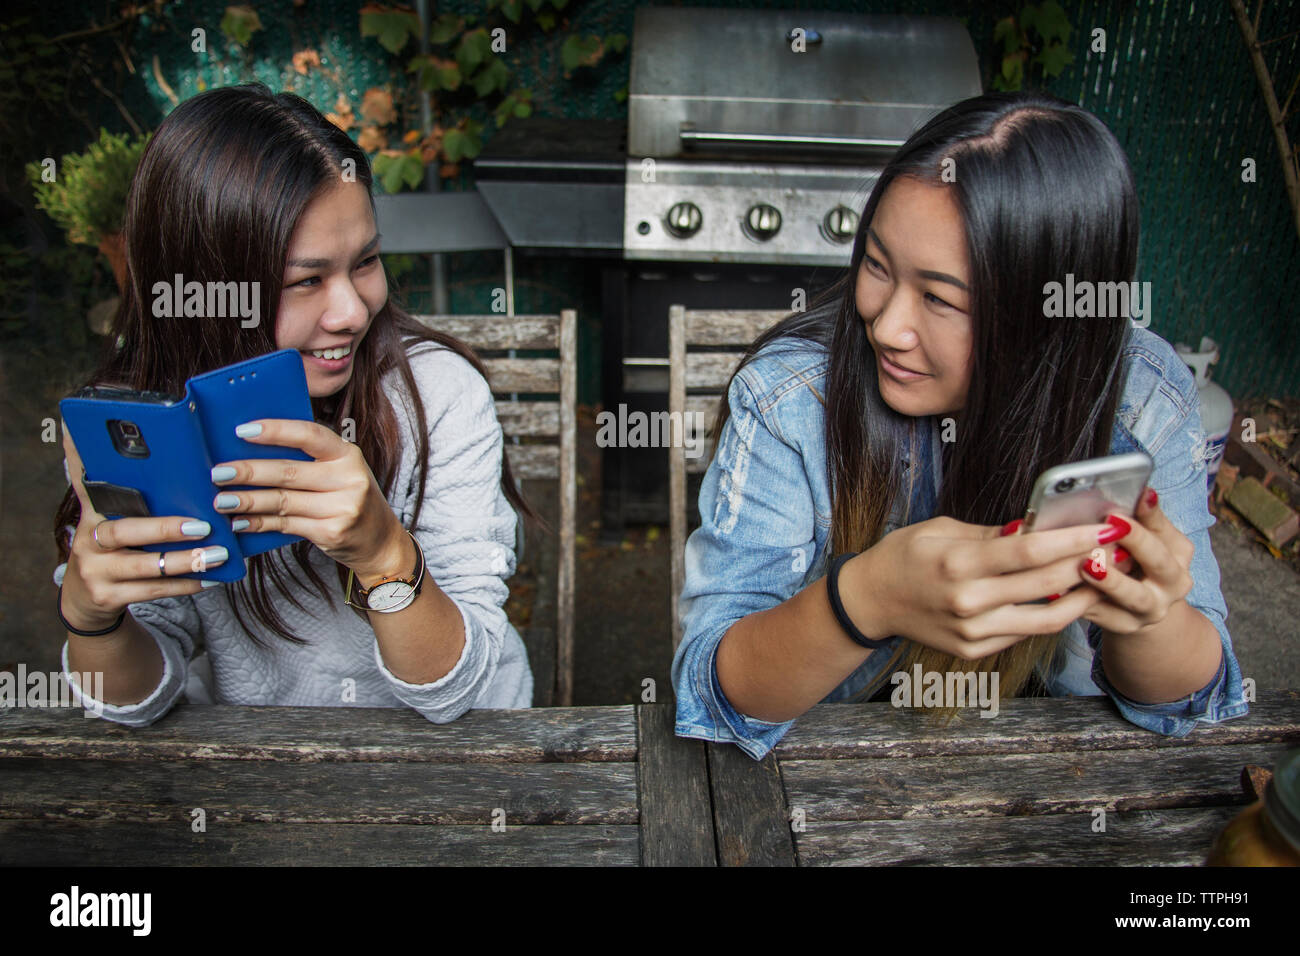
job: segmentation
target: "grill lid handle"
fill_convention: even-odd
[[[684,128],[679,131],[680,140],[685,148],[709,144],[727,144],[766,147],[829,147],[853,149],[882,149],[895,150],[903,145],[903,140],[814,135],[810,134],[750,133],[697,130],[692,128]]]

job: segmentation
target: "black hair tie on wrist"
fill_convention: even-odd
[[[845,610],[839,593],[838,578],[843,565],[850,559],[857,556],[858,552],[847,552],[834,559],[826,576],[828,596],[832,610],[840,626],[851,639],[858,644],[869,649],[875,649],[884,646],[891,638],[885,638],[877,640],[866,637],[854,624]]]
[[[62,614],[61,605],[62,588],[60,584],[56,600],[56,612],[62,625],[70,632],[79,636],[93,637],[106,635],[118,629],[123,623],[126,613],[126,609],[123,610],[113,625],[103,629],[90,631],[78,629],[70,624]]]

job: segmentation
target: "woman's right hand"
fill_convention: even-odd
[[[205,521],[199,534],[185,535],[181,525],[196,520],[184,517],[139,517],[108,520],[92,507],[82,481],[83,465],[65,424],[63,441],[69,476],[81,509],[63,581],[61,611],[68,622],[79,629],[94,630],[112,625],[128,604],[196,593],[202,587],[201,581],[174,577],[196,570],[196,563],[209,568],[226,561],[225,549],[218,546],[202,549],[181,549],[165,552],[165,576],[159,573],[159,553],[138,550],[142,545],[195,540],[210,534]]]
[[[1101,600],[1093,587],[1079,587],[1079,563],[1084,556],[1112,564],[1114,545],[1127,530],[1108,524],[1093,524],[1028,534],[1006,533],[1004,528],[963,523],[949,517],[937,517],[894,530],[867,551],[846,563],[841,573],[840,592],[848,614],[870,638],[898,634],[965,660],[976,660],[998,652],[1032,635],[1059,632]],[[1048,604],[1026,604],[1060,594]]]

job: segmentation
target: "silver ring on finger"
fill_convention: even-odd
[[[159,554],[158,564],[160,577],[166,577],[165,562],[166,553],[164,552]]]
[[[92,537],[96,544],[101,550],[108,551],[113,549],[104,546],[98,539],[98,530],[101,525],[112,519],[105,518],[96,524],[92,532]]]

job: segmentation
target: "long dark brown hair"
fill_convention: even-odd
[[[1129,318],[1048,319],[1044,315],[1044,286],[1073,274],[1076,282],[1130,282],[1136,273],[1140,216],[1132,174],[1120,144],[1100,120],[1080,107],[1041,93],[976,96],[945,110],[910,137],[885,167],[862,212],[848,272],[807,313],[792,315],[756,339],[741,367],[768,343],[786,336],[811,341],[829,351],[825,423],[828,480],[832,491],[831,553],[865,550],[879,540],[897,497],[907,494],[900,459],[918,461],[939,422],[896,413],[880,396],[876,364],[854,296],[866,245],[866,235],[882,197],[895,178],[908,177],[950,189],[963,217],[971,280],[972,362],[970,387],[954,442],[943,442],[942,481],[934,513],[972,524],[999,525],[1022,516],[1036,477],[1049,466],[1107,455],[1122,384],[1121,356],[1130,325]],[[1035,668],[1051,662],[1059,635],[1036,635],[976,663],[973,670],[999,672],[1002,697],[1018,694]],[[970,670],[970,663],[906,640],[895,655],[905,668],[919,661],[926,671]],[[869,696],[891,672],[888,666],[862,696]],[[724,397],[719,410],[717,435],[729,409]]]
[[[290,240],[301,214],[318,195],[353,177],[370,192],[373,177],[364,151],[304,99],[289,93],[274,94],[261,83],[217,89],[182,102],[161,124],[143,154],[129,192],[124,223],[127,264],[126,284],[104,358],[88,382],[182,395],[189,377],[275,350],[275,325]],[[386,496],[394,485],[401,443],[397,417],[380,381],[394,369],[414,401],[419,477],[414,527],[422,507],[428,468],[428,424],[406,351],[418,342],[434,342],[459,354],[486,378],[483,364],[468,346],[411,318],[390,296],[356,349],[352,376],[340,393],[311,400],[316,420],[338,432],[346,418],[355,422],[355,440]],[[155,282],[171,282],[175,274],[200,282],[260,282],[260,315],[273,320],[244,329],[238,319],[216,321],[155,318],[148,305]],[[249,558],[249,574],[239,582],[231,602],[240,625],[258,644],[239,610],[243,600],[261,624],[290,642],[306,643],[290,632],[271,597],[274,590],[306,611],[285,585],[285,572],[300,581],[289,564],[269,552]],[[80,522],[80,502],[70,488],[57,511],[54,534],[62,562],[70,554],[65,527]],[[289,546],[298,566],[333,608],[334,595],[307,559],[313,544],[304,540]],[[503,453],[501,481],[506,498],[525,516],[536,517],[516,486]],[[348,570],[337,564],[341,594]]]

